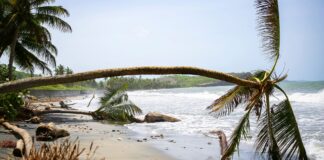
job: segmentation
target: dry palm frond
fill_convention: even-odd
[[[280,39],[280,32],[279,11],[278,4],[277,0],[256,0],[255,4],[256,6],[258,18],[258,27],[260,34],[262,38],[263,45],[262,45],[266,54],[269,54],[271,58],[279,57]]]
[[[79,160],[81,155],[84,154],[85,148],[81,149],[79,144],[76,139],[73,143],[67,139],[64,140],[59,143],[58,142],[51,144],[45,144],[47,143],[42,144],[40,148],[38,149],[34,147],[31,152],[30,155],[25,159],[28,160],[75,160]],[[93,157],[97,148],[93,148],[93,143],[91,143],[88,153],[86,153],[85,159],[88,160],[93,159]]]

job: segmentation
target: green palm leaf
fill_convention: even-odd
[[[56,28],[64,32],[72,32],[72,29],[70,25],[66,22],[59,18],[55,16],[44,14],[39,14],[35,15],[36,18],[40,23],[49,25],[50,26],[54,28]]]
[[[211,110],[211,112],[216,112],[216,115],[219,116],[225,116],[229,114],[234,111],[234,110],[239,104],[243,104],[249,101],[251,97],[255,94],[256,94],[257,90],[252,88],[241,86],[236,86],[230,90],[225,94],[216,100],[209,106],[206,108]]]
[[[21,69],[31,71],[29,72],[34,72],[35,68],[37,68],[43,71],[43,73],[47,73],[51,74],[51,70],[48,66],[46,62],[44,62],[32,53],[26,49],[20,44],[18,43],[16,46],[16,52],[17,56],[15,56],[15,61],[16,63]]]
[[[305,148],[302,141],[298,126],[292,107],[286,94],[280,87],[276,85],[276,89],[277,87],[286,97],[286,99],[278,104],[273,106],[274,110],[273,117],[273,127],[278,144],[281,149],[281,154],[283,155],[284,159],[293,159],[297,157],[298,159],[302,160],[306,160],[308,159]]]
[[[224,160],[225,160],[232,155],[236,151],[234,150],[239,150],[239,144],[242,137],[246,140],[250,131],[250,127],[249,118],[250,112],[252,108],[251,106],[241,119],[239,123],[233,132],[229,141],[229,145],[221,159]]]
[[[275,132],[273,128],[273,114],[270,108],[269,96],[270,95],[266,94],[266,109],[264,112],[258,125],[260,129],[256,141],[256,149],[260,151],[261,153],[265,153],[267,154],[269,159],[277,160],[281,159],[281,156],[277,140],[275,137]]]
[[[135,115],[138,114],[142,113],[142,110],[132,102],[128,99],[128,96],[126,92],[127,87],[126,83],[125,85],[119,87],[111,88],[107,88],[107,90],[104,95],[100,100],[100,104],[101,104],[100,108],[95,111],[96,114],[103,117],[103,118],[108,119],[120,121],[131,121],[133,120]]]
[[[270,55],[271,58],[278,58],[279,56],[280,42],[280,32],[279,11],[278,4],[277,0],[256,0],[255,3],[257,11],[258,19],[258,27],[260,34],[262,38],[263,45],[262,45],[266,54]]]
[[[64,8],[61,6],[40,6],[42,7],[37,7],[36,10],[37,14],[43,14],[57,16],[69,16],[69,12]]]

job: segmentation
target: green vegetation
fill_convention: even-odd
[[[79,82],[64,84],[51,85],[47,86],[35,87],[31,89],[35,90],[90,90],[99,89],[103,88],[103,83],[98,83],[94,80],[89,80],[87,81]],[[73,72],[73,70],[68,67],[64,67],[66,66],[59,64],[55,69],[55,75],[65,75],[72,74]]]
[[[0,2],[0,37],[7,37],[0,39],[0,58],[4,52],[9,55],[9,62],[8,66],[9,72],[8,76],[9,80],[13,80],[13,64],[14,62],[22,69],[33,73],[37,67],[44,72],[52,73],[48,65],[56,65],[55,57],[57,54],[57,50],[51,41],[51,35],[49,31],[45,26],[46,25],[64,32],[71,32],[72,30],[69,24],[62,20],[59,16],[69,16],[68,11],[61,6],[50,6],[49,4],[55,1],[32,0],[6,0]]]
[[[128,77],[117,77],[109,78],[107,81],[106,85],[111,87],[123,85],[121,84],[128,84],[129,88],[129,90],[148,89],[174,88],[196,87],[199,86],[211,86],[230,85],[230,83],[210,78],[199,76],[174,75],[170,75],[168,76],[164,76],[157,78],[145,78],[132,76]],[[252,74],[249,73],[234,73],[231,75],[235,75],[242,78],[245,78]]]
[[[24,95],[26,95],[22,92],[15,92],[11,93],[8,93],[0,94],[0,117],[2,116],[8,119],[15,119],[21,106],[24,104]],[[8,78],[7,79],[8,73],[8,68],[6,65],[0,64],[0,83],[6,82]],[[20,72],[16,72],[14,73],[18,73]],[[16,77],[15,75],[14,78]]]
[[[105,119],[122,122],[133,122],[135,118],[133,117],[137,114],[141,114],[142,110],[132,102],[128,99],[128,96],[126,92],[127,86],[128,85],[123,85],[115,88],[107,87],[104,95],[100,100],[100,108],[98,109],[94,112],[95,116],[96,117],[100,119]]]
[[[74,85],[68,86],[61,84],[56,84],[58,85],[54,85],[44,86],[32,88],[32,90],[93,90],[96,88],[89,87],[78,85]]]

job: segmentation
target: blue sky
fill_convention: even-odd
[[[119,0],[99,0],[95,1],[81,0],[57,0],[56,4],[62,5],[70,11],[71,16],[64,19],[73,26],[73,33],[67,34],[53,31],[53,40],[60,51],[56,62],[70,67],[76,72],[96,69],[135,66],[159,65],[166,66],[176,66],[180,65],[193,66],[228,72],[241,72],[254,71],[258,69],[269,69],[273,63],[262,52],[260,38],[256,29],[256,18],[254,4],[254,0]],[[324,55],[324,29],[324,0],[279,0],[281,24],[281,56],[277,72],[289,73],[289,80],[324,80],[324,65],[323,61]]]

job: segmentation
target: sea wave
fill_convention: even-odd
[[[168,97],[174,97],[191,98],[209,99],[215,99],[219,97],[226,92],[224,91],[220,91],[216,93],[209,92],[207,91],[192,93],[180,93],[168,92],[164,92],[146,91],[133,91],[127,93],[131,96],[145,96],[145,97],[149,96]]]
[[[296,102],[314,103],[317,103],[324,104],[324,89],[322,90],[321,90],[315,93],[299,93],[301,92],[293,93],[289,94],[289,97],[291,101]]]

